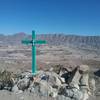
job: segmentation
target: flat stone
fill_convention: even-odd
[[[87,74],[82,74],[82,76],[80,80],[80,84],[81,88],[82,86],[88,89],[89,89],[89,75]]]
[[[69,85],[78,89],[79,89],[79,81],[81,77],[81,74],[79,72],[79,68],[77,66],[77,69],[76,67],[72,73]]]
[[[87,74],[89,70],[89,66],[87,65],[80,65],[80,70],[79,68],[80,72],[85,73],[87,72]]]

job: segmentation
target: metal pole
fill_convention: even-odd
[[[35,74],[36,74],[37,69],[36,66],[36,47],[34,43],[35,37],[36,39],[35,31],[32,31],[32,73]]]
[[[36,46],[34,44],[32,47],[32,73],[35,74],[37,70],[36,65]]]

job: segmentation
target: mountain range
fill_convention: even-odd
[[[37,39],[46,40],[47,42],[47,44],[52,45],[59,45],[72,46],[82,48],[86,47],[91,48],[100,49],[100,36],[83,36],[73,35],[57,34],[38,34],[37,37]],[[11,35],[2,35],[1,33],[0,38],[0,46],[11,45],[22,45],[21,42],[21,40],[26,39],[26,38],[31,39],[31,35],[26,34],[22,32],[20,33],[19,33]]]

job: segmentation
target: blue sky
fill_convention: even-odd
[[[39,34],[42,33],[46,34],[47,33],[63,33],[68,34],[87,35],[100,35],[100,0],[0,0],[0,33],[9,34],[11,34],[20,32],[31,33],[32,30],[37,30],[35,31]]]

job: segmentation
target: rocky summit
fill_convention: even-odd
[[[15,100],[13,96],[15,95],[15,98],[19,98],[16,100],[33,100],[33,96],[37,98],[39,97],[44,100],[50,99],[50,100],[54,99],[55,100],[92,100],[89,98],[94,97],[95,99],[95,89],[96,91],[95,85],[95,81],[92,77],[92,80],[89,76],[89,66],[85,65],[81,65],[76,67],[72,70],[70,71],[69,72],[67,68],[63,68],[62,66],[56,70],[53,68],[52,68],[48,71],[39,70],[36,75],[33,76],[30,70],[26,71],[16,74],[9,72],[5,70],[0,71],[0,90],[4,91],[6,93],[4,94],[5,96],[8,91],[11,96],[11,100]],[[3,100],[7,100],[8,99],[4,97]]]

